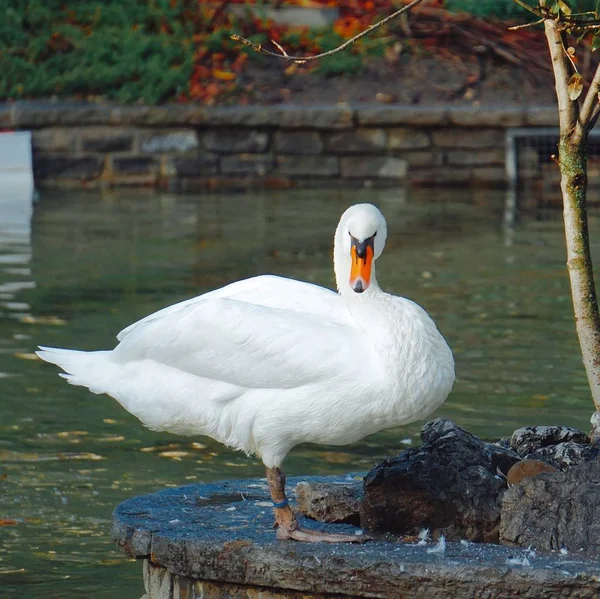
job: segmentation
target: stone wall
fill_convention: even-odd
[[[32,130],[36,184],[40,187],[93,188],[105,186],[149,186],[184,191],[248,189],[252,187],[281,188],[320,186],[395,186],[407,182],[424,185],[439,184],[501,186],[505,181],[505,131],[507,127],[557,126],[556,107],[483,108],[434,106],[424,107],[385,105],[286,106],[214,108],[188,105],[142,106],[17,102],[0,106],[0,129]]]

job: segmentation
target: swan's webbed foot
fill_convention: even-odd
[[[363,543],[369,540],[368,536],[362,535],[336,534],[300,528],[296,517],[288,503],[285,493],[285,474],[278,468],[267,468],[267,479],[272,500],[274,504],[275,520],[274,526],[277,530],[277,540],[293,540],[305,542],[353,543]]]

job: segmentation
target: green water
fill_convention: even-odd
[[[243,277],[270,272],[333,286],[330,252],[334,227],[343,209],[356,201],[374,201],[387,216],[390,235],[386,251],[378,265],[378,277],[384,289],[415,299],[431,313],[456,354],[457,382],[449,399],[437,415],[449,417],[478,435],[494,440],[523,425],[559,423],[587,428],[592,406],[578,352],[568,292],[560,214],[550,213],[536,219],[524,219],[508,246],[502,226],[502,193],[465,191],[369,192],[312,191],[200,197],[128,192],[104,194],[43,194],[34,210],[31,239],[0,238],[0,597],[136,599],[142,595],[141,568],[114,549],[108,534],[111,511],[117,503],[133,495],[192,482],[263,475],[261,464],[205,438],[185,439],[145,430],[112,399],[66,385],[55,367],[30,359],[37,344],[94,349],[113,347],[114,336],[123,326],[161,307]],[[288,474],[337,473],[366,468],[418,441],[419,424],[386,432],[344,448],[305,446],[294,449],[285,463]],[[600,221],[592,214],[591,225],[599,240]]]

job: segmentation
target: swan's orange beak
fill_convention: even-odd
[[[369,287],[371,278],[371,270],[374,253],[374,236],[365,239],[362,243],[357,238],[351,237],[351,254],[352,260],[350,278],[350,285],[355,292],[361,293]]]

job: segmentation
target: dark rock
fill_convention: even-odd
[[[362,477],[360,481],[353,484],[343,483],[320,483],[301,481],[296,487],[296,495],[299,511],[307,517],[323,522],[345,522],[351,524],[358,525],[360,520],[359,511],[363,493]]]
[[[590,422],[592,426],[592,431],[590,437],[590,442],[595,445],[600,444],[600,411],[596,411],[592,416]]]
[[[526,427],[515,430],[510,441],[510,448],[522,457],[529,456],[535,451],[543,447],[555,445],[565,442],[589,443],[589,438],[585,433],[578,429],[568,427],[552,426],[538,426],[536,427]]]
[[[504,478],[498,475],[498,471],[506,474],[511,466],[520,459],[514,452],[495,445],[483,442],[450,421],[439,418],[426,424],[421,433],[422,447],[407,449],[395,458],[386,460],[372,470],[365,479],[364,498],[361,505],[361,525],[367,530],[375,532],[390,532],[398,534],[417,534],[421,528],[428,528],[436,535],[442,534],[448,539],[464,539],[493,542],[498,540],[498,528],[500,521],[501,499],[506,486]]]
[[[565,548],[570,551],[584,550],[596,554],[600,554],[600,460],[596,459],[573,467],[564,472],[544,473],[532,478],[528,478],[510,488],[504,495],[502,502],[502,519],[500,531],[500,540],[504,545],[529,546],[542,550],[555,550]]]
[[[572,442],[557,443],[559,444],[539,448],[527,455],[527,459],[535,459],[543,461],[559,469],[564,470],[575,465],[598,458],[600,455],[600,446],[591,445]]]

